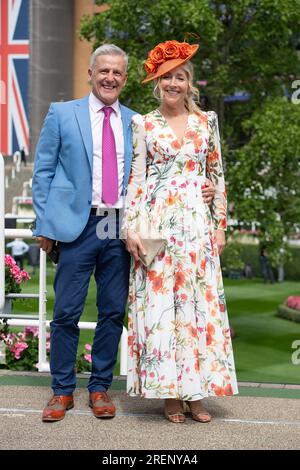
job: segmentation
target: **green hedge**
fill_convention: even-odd
[[[278,308],[276,316],[293,321],[300,323],[300,311],[295,309],[290,308],[285,305],[280,305]]]
[[[292,254],[292,258],[290,262],[286,263],[285,268],[285,276],[287,280],[300,280],[300,249],[298,248],[293,247],[291,250]]]
[[[259,246],[251,244],[238,244],[241,258],[242,262],[251,264],[254,276],[257,277],[261,277],[261,273],[259,255]],[[300,281],[300,249],[298,248],[292,247],[291,250],[292,257],[290,261],[286,263],[284,268],[285,272],[285,280],[293,280]],[[227,266],[229,264],[228,257],[230,253],[230,249],[225,248],[221,258],[222,269],[226,272],[228,271]],[[276,270],[274,271],[275,279],[277,278]]]

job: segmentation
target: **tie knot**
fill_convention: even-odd
[[[110,117],[111,112],[112,114],[113,108],[111,107],[106,106],[102,108],[103,113],[104,111],[104,116],[106,117]]]

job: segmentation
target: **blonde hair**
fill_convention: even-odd
[[[184,99],[185,107],[189,113],[197,113],[201,112],[200,107],[195,103],[199,103],[199,90],[195,87],[193,82],[194,76],[194,69],[193,64],[189,61],[188,61],[182,65],[182,69],[186,72],[188,80],[188,92]],[[162,101],[163,96],[162,95],[162,91],[160,86],[160,82],[162,77],[159,77],[156,81],[156,83],[154,88],[153,93],[156,99]]]

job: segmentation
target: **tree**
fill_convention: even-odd
[[[192,42],[200,42],[200,50],[194,60],[197,79],[206,79],[208,83],[204,93],[211,106],[217,111],[223,128],[224,96],[232,94],[239,88],[251,93],[251,103],[244,107],[248,116],[266,96],[281,95],[283,83],[290,87],[291,77],[300,73],[300,65],[296,55],[295,42],[299,38],[300,22],[300,0],[139,0],[110,0],[110,8],[103,13],[93,16],[84,16],[81,23],[80,36],[93,42],[95,48],[105,42],[113,42],[128,52],[130,57],[129,80],[122,97],[124,102],[143,113],[150,111],[154,104],[151,85],[143,86],[140,82],[145,75],[143,65],[148,53],[157,43],[171,39],[183,40],[186,32],[198,35],[199,39],[188,38]],[[107,2],[98,0],[98,5]],[[227,118],[230,124],[230,114]]]
[[[122,96],[122,102],[142,113],[146,113],[158,105],[152,94],[152,85],[141,86],[141,80],[145,75],[142,64],[147,58],[147,54],[157,43],[171,39],[183,40],[186,32],[198,35],[200,39],[188,38],[189,43],[197,42],[201,45],[194,59],[196,80],[207,80],[207,86],[200,90],[204,109],[214,109],[218,113],[229,192],[229,200],[234,202],[234,216],[239,222],[250,220],[249,214],[257,220],[263,213],[243,200],[243,194],[239,187],[253,192],[251,180],[256,181],[256,165],[249,166],[246,161],[246,152],[250,150],[260,155],[260,163],[265,166],[276,150],[272,149],[272,142],[277,142],[279,130],[285,132],[284,141],[289,140],[289,154],[294,160],[299,152],[295,141],[290,141],[287,135],[294,134],[294,126],[288,127],[291,114],[296,121],[299,110],[295,105],[293,109],[280,99],[284,94],[294,92],[291,88],[293,80],[300,76],[300,62],[297,56],[297,48],[300,44],[300,0],[110,0],[109,10],[93,17],[85,16],[82,20],[80,33],[81,37],[93,42],[95,48],[105,42],[115,43],[128,52],[130,58],[129,79]],[[265,239],[273,239],[278,228],[277,240],[288,232],[282,225],[284,220],[295,215],[290,209],[285,216],[279,206],[269,206],[269,197],[259,203],[266,204],[265,212],[272,212],[276,223],[267,218],[263,229]],[[226,104],[223,98],[237,91],[247,92],[251,97],[247,102]],[[278,159],[274,157],[271,162],[275,168],[271,170],[274,188],[282,190],[281,174],[278,170]],[[281,121],[273,128],[270,124],[270,101],[275,100]],[[285,197],[290,197],[294,204],[299,204],[299,193],[285,192]],[[269,140],[268,152],[259,152],[259,143],[266,145]],[[289,164],[283,174],[290,179],[289,169],[296,170]],[[262,177],[260,181],[264,190],[269,182]],[[247,174],[242,168],[243,163],[249,169]],[[239,191],[239,197],[235,197],[234,190]],[[273,252],[279,249],[276,241]],[[241,180],[243,174],[248,185]],[[279,126],[284,120],[285,128]],[[256,125],[256,119],[262,127]],[[97,4],[106,3],[98,0]],[[275,209],[280,211],[276,216]]]
[[[258,222],[259,236],[262,244],[267,246],[273,262],[278,265],[282,262],[282,257],[286,256],[286,252],[281,249],[285,247],[284,241],[300,229],[300,186],[299,182],[300,158],[300,134],[299,130],[300,116],[300,107],[293,104],[285,98],[267,99],[263,106],[254,113],[251,118],[243,123],[243,128],[249,135],[249,142],[235,152],[235,165],[229,166],[228,173],[231,184],[229,188],[229,200],[235,203],[234,217],[245,222]]]

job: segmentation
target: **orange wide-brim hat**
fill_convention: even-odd
[[[182,65],[193,57],[196,53],[200,45],[196,44],[192,45],[186,42],[180,42],[173,40],[159,43],[159,44],[149,52],[147,61],[146,61],[144,66],[147,73],[146,77],[141,83],[145,83],[158,78],[170,71]]]

